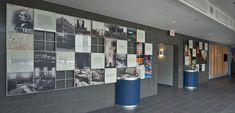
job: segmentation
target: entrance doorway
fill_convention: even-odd
[[[158,73],[157,75],[158,79],[158,84],[166,85],[169,86],[173,86],[174,84],[174,46],[172,45],[163,44],[159,44],[157,45],[158,51],[158,59],[157,57],[158,61],[157,59]]]

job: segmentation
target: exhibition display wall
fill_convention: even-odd
[[[139,77],[143,79],[152,77],[152,48],[151,37],[148,37],[147,34],[152,34],[147,31],[117,25],[108,23],[60,14],[37,9],[30,8],[11,4],[7,4],[7,26],[6,49],[7,73],[6,82],[7,90],[6,92],[8,96],[33,93],[70,88],[104,84],[115,83],[117,79],[133,77]]]
[[[207,59],[208,55],[209,47],[208,43],[200,42],[202,41],[189,40],[185,40],[184,43],[184,69],[187,70],[193,70],[202,71],[202,72],[206,71],[206,63],[208,62]]]

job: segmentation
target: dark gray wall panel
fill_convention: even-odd
[[[115,84],[111,84],[95,86],[79,88],[71,89],[56,91],[44,92],[35,94],[31,94],[18,96],[6,97],[5,86],[5,72],[6,68],[5,59],[6,52],[5,43],[5,15],[5,4],[4,0],[1,0],[0,7],[0,68],[0,111],[4,113],[82,113],[99,109],[106,107],[113,106],[115,102]],[[121,25],[123,26],[136,28],[151,31],[153,37],[152,41],[154,45],[153,46],[153,78],[151,79],[141,80],[141,96],[142,98],[158,94],[157,93],[157,72],[158,74],[157,65],[157,43],[164,43],[173,45],[177,46],[177,50],[174,54],[178,55],[178,63],[176,64],[178,68],[177,71],[178,78],[173,81],[178,84],[178,87],[182,87],[183,83],[183,39],[192,39],[193,37],[178,34],[173,38],[168,36],[168,32],[166,31],[130,22],[109,17],[87,12],[46,2],[38,0],[9,0],[6,2],[14,4],[45,10],[68,15],[79,17],[110,23]],[[208,71],[200,74],[200,81],[208,81],[203,77],[208,78]],[[208,70],[208,64],[207,67]]]

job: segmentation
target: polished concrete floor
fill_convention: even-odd
[[[158,95],[156,96],[149,97],[141,100],[141,103],[139,107],[134,110],[126,110],[121,107],[117,106],[111,107],[89,113],[235,113],[235,78],[219,78],[221,79],[212,80],[206,83],[200,84],[199,88],[198,89],[193,91],[189,91],[185,89],[176,89],[166,86],[158,86]]]

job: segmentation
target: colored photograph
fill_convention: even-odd
[[[151,78],[152,76],[152,56],[148,55],[147,54],[144,58],[145,74],[145,78]]]

